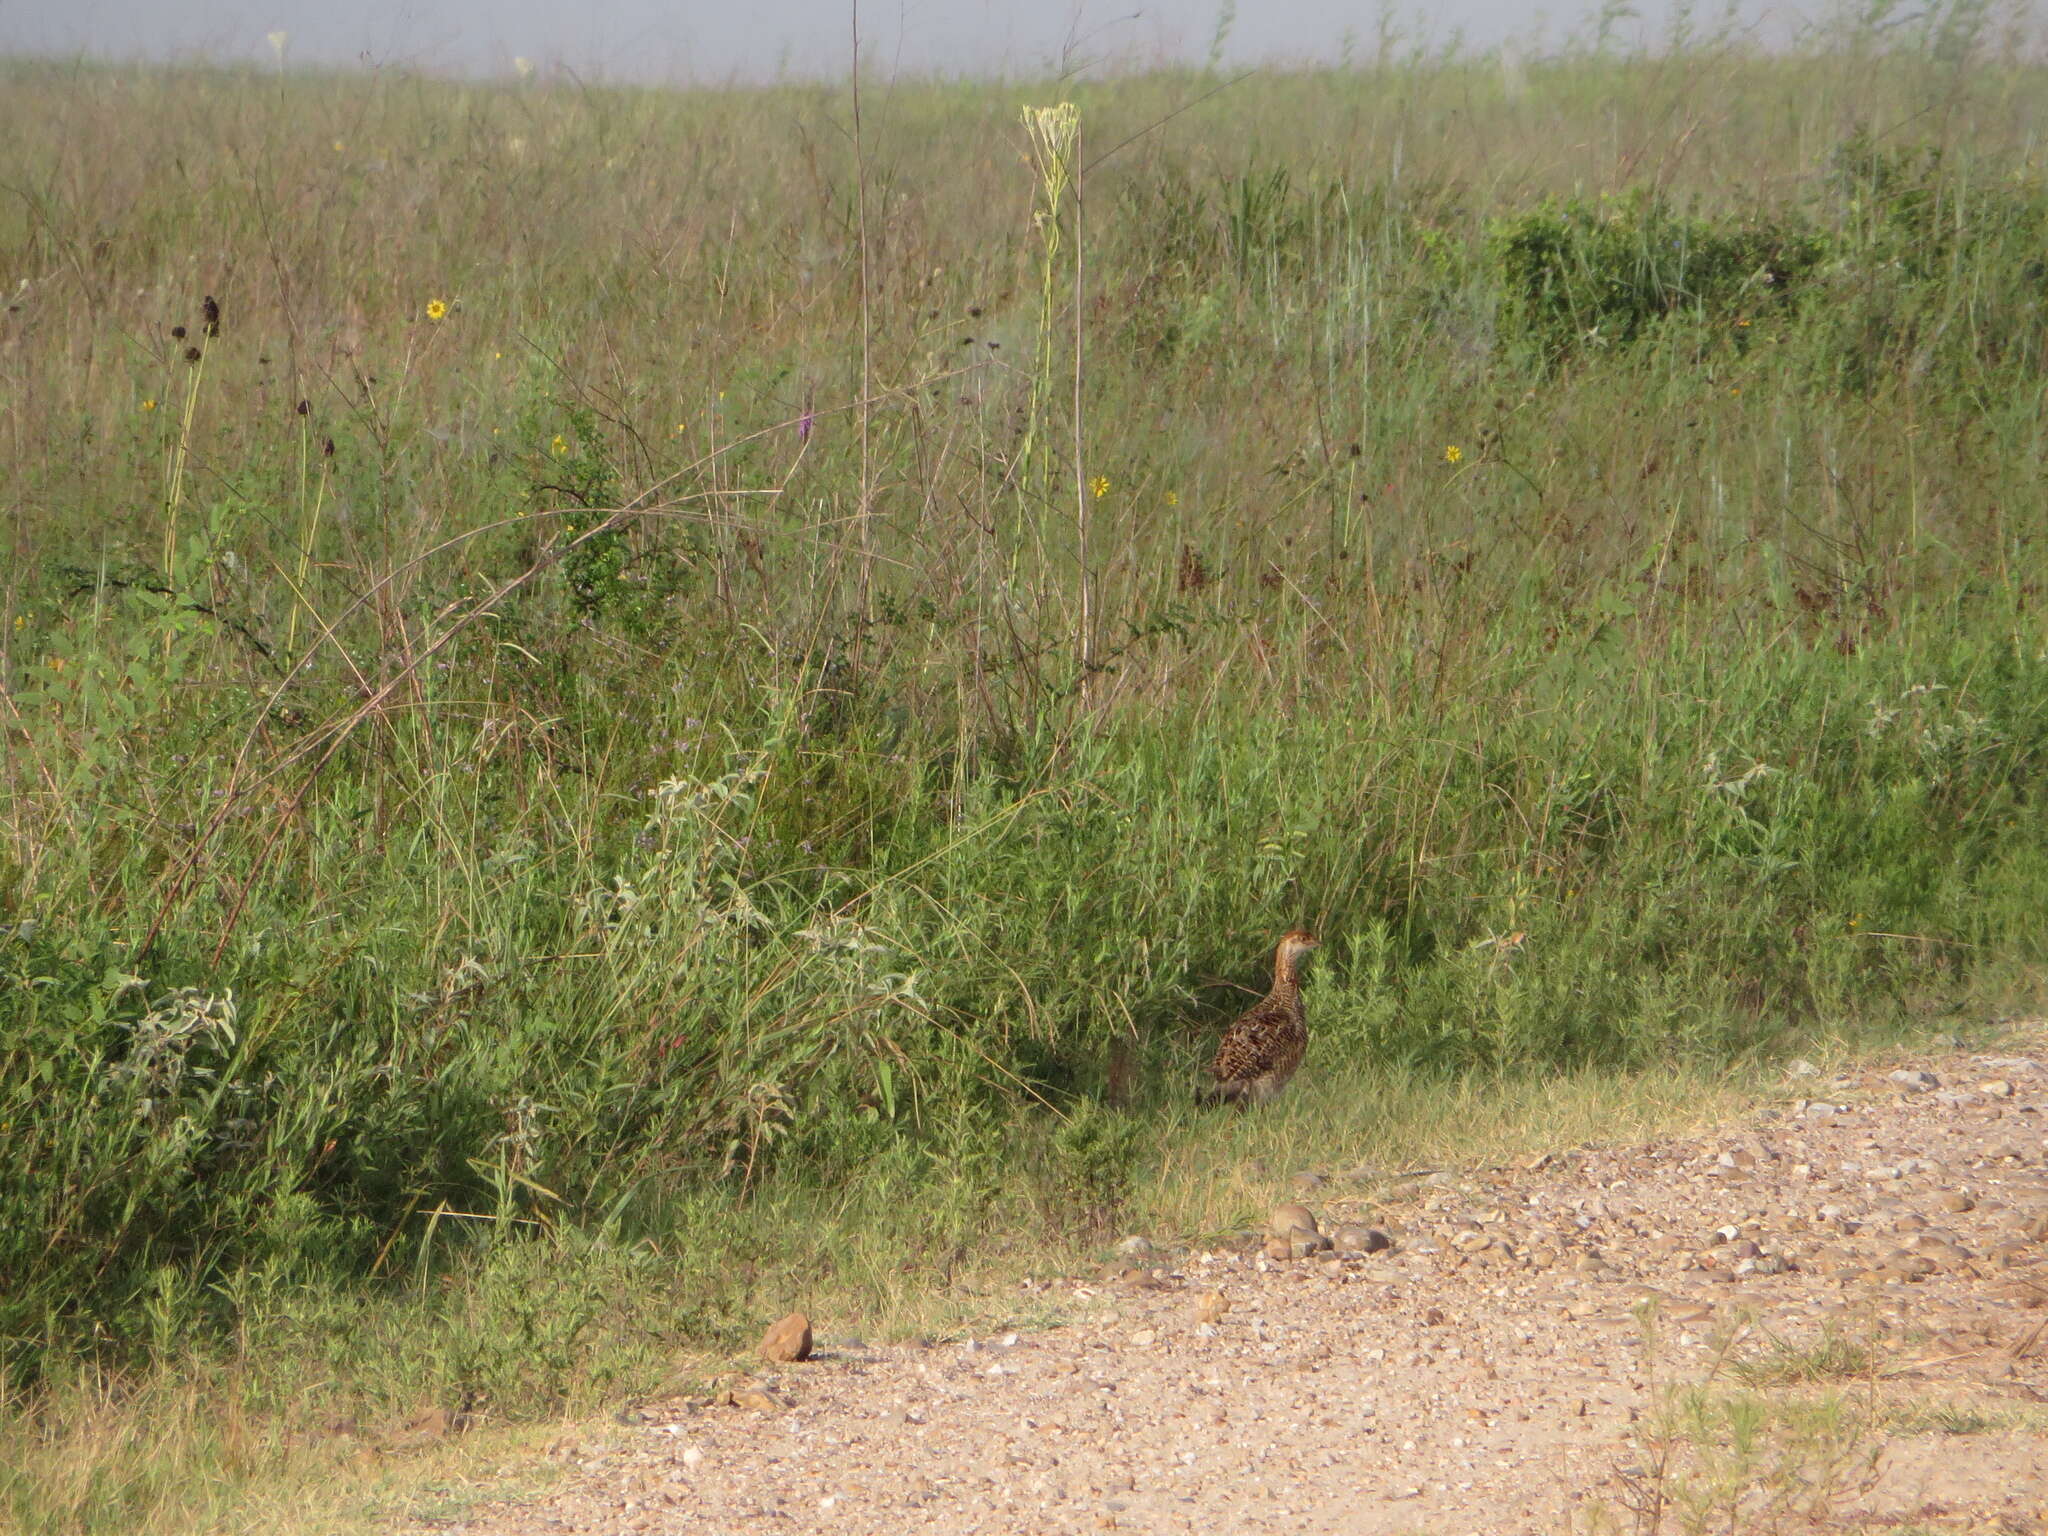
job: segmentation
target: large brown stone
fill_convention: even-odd
[[[764,1358],[779,1363],[800,1362],[810,1358],[813,1347],[813,1333],[808,1319],[802,1312],[793,1312],[767,1329],[760,1342],[759,1351]]]
[[[1296,1203],[1277,1205],[1270,1214],[1267,1229],[1268,1236],[1286,1237],[1297,1228],[1313,1233],[1319,1231],[1319,1225],[1314,1215],[1306,1206]]]

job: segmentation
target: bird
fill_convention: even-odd
[[[1276,1095],[1297,1071],[1305,1055],[1308,1034],[1300,985],[1299,962],[1321,942],[1310,932],[1298,928],[1283,935],[1275,951],[1273,984],[1267,995],[1227,1028],[1208,1070],[1214,1084],[1203,1084],[1198,1096],[1205,1102],[1262,1103]]]

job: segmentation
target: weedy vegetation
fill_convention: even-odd
[[[10,557],[0,578],[0,1440],[0,1522],[56,1531],[216,1528],[420,1406],[507,1423],[651,1390],[793,1301],[923,1330],[991,1305],[975,1277],[1068,1255],[1130,1223],[1224,1229],[1262,1199],[1247,1162],[1450,1156],[1482,1139],[1681,1115],[1773,1051],[2037,1000],[2048,887],[2048,639],[2040,612],[2048,227],[2034,48],[1964,5],[1768,57],[1710,38],[1649,58],[1576,47],[1540,64],[1441,56],[1224,83],[1198,70],[1054,86],[868,82],[856,156],[844,87],[686,90],[1,65],[0,422]],[[1267,1116],[1197,1115],[1187,1099],[1202,1054],[1291,924],[1319,930],[1308,1073]]]
[[[1824,1329],[1816,1338],[1798,1343],[1767,1335],[1764,1345],[1729,1361],[1728,1372],[1736,1382],[1749,1387],[1800,1385],[1874,1376],[1878,1369],[1877,1355],[1868,1343],[1838,1329]]]
[[[1589,1504],[1588,1530],[1644,1536],[1698,1536],[1721,1531],[1796,1532],[1826,1523],[1844,1531],[1936,1530],[1947,1517],[1939,1502],[1906,1499],[1928,1525],[1899,1513],[1900,1488],[1880,1492],[1885,1450],[1901,1441],[2012,1435],[2021,1461],[2041,1427],[2041,1411],[1967,1387],[1938,1398],[1900,1349],[1909,1335],[1878,1329],[1851,1331],[1832,1324],[1800,1339],[1785,1338],[1746,1321],[1718,1339],[1705,1367],[1681,1381],[1663,1378],[1653,1307],[1640,1313],[1645,1326],[1646,1368],[1658,1381],[1656,1404],[1629,1440],[1629,1455],[1616,1465],[1608,1495]]]

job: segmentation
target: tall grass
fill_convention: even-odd
[[[1849,43],[1825,53],[1313,73],[1240,85],[1162,74],[1073,90],[1088,150],[1066,203],[1082,309],[1030,216],[1041,193],[1012,91],[936,84],[864,92],[865,212],[837,91],[690,93],[11,67],[0,405],[15,556],[0,587],[5,744],[0,1357],[35,1444],[120,1444],[92,1415],[182,1371],[253,1424],[254,1466],[302,1422],[420,1396],[523,1415],[647,1385],[807,1286],[916,1312],[993,1241],[1055,1241],[1131,1209],[1196,1220],[1182,1176],[1265,1131],[1191,1118],[1182,1101],[1202,1050],[1285,926],[1324,931],[1312,997],[1321,1088],[1285,1126],[1355,1150],[1373,1123],[1350,1090],[1640,1068],[1714,1070],[1786,1042],[2039,991],[2048,651],[2038,604],[2048,201],[2033,140],[2037,66]],[[16,1518],[115,1529],[178,1503],[110,1451],[65,1484],[12,1477]]]

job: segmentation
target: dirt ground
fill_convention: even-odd
[[[1038,1286],[1018,1307],[1069,1320],[1037,1331],[896,1348],[822,1336],[810,1362],[767,1367],[706,1397],[640,1405],[620,1422],[575,1431],[555,1448],[568,1476],[540,1498],[472,1507],[459,1518],[404,1527],[481,1536],[582,1532],[1325,1532],[1361,1536],[1670,1531],[1732,1529],[2048,1532],[2048,1024],[2032,1021],[1997,1053],[1929,1052],[1831,1078],[1795,1062],[1780,1097],[1714,1134],[1641,1145],[1551,1150],[1514,1167],[1301,1177],[1297,1195],[1338,1249],[1252,1234],[1212,1248],[1146,1250],[1140,1239],[1104,1274]]]

